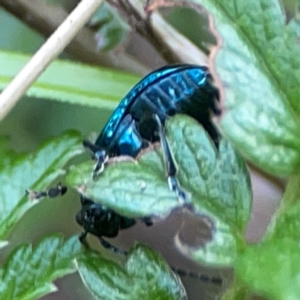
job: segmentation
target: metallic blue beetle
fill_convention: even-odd
[[[108,158],[113,156],[124,155],[136,157],[140,150],[147,147],[149,142],[160,141],[165,155],[167,172],[169,177],[170,188],[176,192],[179,197],[185,199],[185,195],[180,189],[176,180],[176,169],[167,140],[164,133],[163,126],[167,117],[180,113],[189,115],[198,121],[205,129],[211,137],[217,147],[220,137],[218,132],[211,120],[211,114],[219,115],[220,111],[218,108],[219,94],[212,82],[212,78],[206,67],[185,64],[165,67],[152,72],[138,83],[124,98],[114,112],[94,144],[87,141],[83,142],[85,146],[90,149],[97,162],[94,171],[94,175],[101,173]],[[87,246],[85,239],[88,233],[95,235],[104,247],[120,254],[126,254],[127,252],[112,245],[102,237],[116,237],[119,231],[132,227],[136,223],[135,219],[122,216],[112,210],[81,195],[81,209],[76,216],[76,221],[85,229],[80,238],[81,242]],[[66,188],[59,184],[57,188],[42,192],[29,191],[31,195],[38,198],[46,196],[53,197],[66,192]],[[148,226],[152,226],[151,216],[140,219]],[[212,278],[211,282],[219,285],[223,282],[218,278]],[[199,280],[209,281],[208,277],[198,276]],[[178,269],[174,270],[181,275],[188,274]],[[194,273],[187,273],[193,277],[197,277]]]
[[[176,169],[164,132],[163,127],[166,118],[177,113],[187,114],[197,120],[206,130],[217,147],[220,136],[211,120],[211,114],[219,115],[220,111],[218,108],[219,94],[212,82],[212,78],[206,67],[185,64],[181,65],[167,66],[151,73],[139,82],[124,98],[114,112],[94,144],[87,141],[83,142],[85,146],[90,149],[97,161],[93,174],[101,173],[108,158],[113,156],[124,155],[136,157],[140,150],[148,146],[148,142],[154,142],[160,140],[167,162],[167,172],[169,176],[170,188],[176,191],[178,195],[184,197],[175,179]],[[84,244],[86,235],[90,233],[98,237],[103,246],[115,252],[126,254],[124,250],[119,249],[107,242],[103,237],[116,237],[119,231],[131,227],[136,223],[135,219],[125,217],[100,204],[81,196],[82,208],[76,216],[76,220],[85,230],[79,238]],[[152,225],[151,217],[147,217],[140,219],[148,226]],[[55,193],[40,192],[36,195],[50,196]],[[59,184],[56,193],[65,192]]]
[[[139,82],[123,99],[112,115],[104,128],[96,140],[95,145],[85,140],[84,145],[90,149],[97,161],[93,174],[94,176],[102,172],[107,161],[108,157],[123,155],[127,155],[136,157],[140,150],[147,147],[149,142],[153,142],[161,140],[167,161],[167,172],[169,176],[169,184],[171,189],[177,192],[179,197],[183,195],[179,188],[175,178],[176,170],[168,145],[164,137],[164,132],[160,128],[164,123],[167,117],[180,113],[186,114],[192,117],[201,123],[218,147],[219,135],[211,120],[211,114],[219,115],[220,111],[218,107],[219,95],[218,91],[214,86],[212,82],[212,77],[208,71],[207,67],[185,64],[180,65],[166,66],[151,73]]]

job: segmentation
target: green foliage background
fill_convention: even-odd
[[[283,4],[276,0],[226,1],[193,0],[194,4],[203,6],[214,18],[214,25],[222,44],[214,59],[213,67],[223,87],[225,115],[219,128],[227,140],[221,142],[219,157],[204,132],[188,118],[175,118],[167,124],[168,138],[176,150],[182,140],[187,147],[174,152],[177,162],[185,167],[179,176],[184,188],[191,193],[196,212],[210,218],[215,224],[213,240],[205,249],[199,248],[186,249],[186,254],[195,261],[217,266],[231,266],[236,273],[233,283],[222,299],[246,299],[252,293],[271,299],[298,299],[300,294],[299,241],[299,182],[300,149],[299,122],[300,105],[299,94],[300,73],[299,18],[294,9],[300,2],[287,1]],[[78,157],[82,153],[81,140],[94,131],[99,132],[122,97],[139,80],[140,75],[104,68],[96,68],[72,62],[56,61],[39,79],[1,124],[0,152],[3,158],[1,164],[1,246],[8,245],[0,250],[3,264],[1,270],[0,299],[35,299],[55,290],[52,280],[78,270],[86,285],[95,297],[116,297],[109,290],[119,286],[120,298],[138,299],[146,294],[152,299],[186,299],[186,293],[180,281],[169,269],[160,256],[143,246],[137,246],[131,251],[124,268],[91,252],[85,254],[75,236],[66,241],[59,235],[44,236],[49,233],[62,232],[67,236],[80,232],[73,217],[79,209],[78,193],[71,191],[63,201],[59,198],[36,205],[23,194],[26,188],[42,189],[65,174],[62,168],[72,159],[71,164],[75,164],[67,179],[69,185],[75,188],[83,181],[86,185],[85,193],[96,201],[110,205],[117,211],[131,217],[142,217],[152,211],[158,216],[164,216],[178,204],[164,185],[161,152],[153,151],[140,158],[139,167],[131,164],[112,166],[97,183],[89,182],[91,162],[81,164],[89,155]],[[247,159],[267,172],[288,179],[287,188],[280,207],[272,221],[262,242],[258,245],[248,246],[242,235],[250,215],[251,199],[248,176],[244,163],[232,147],[236,148]],[[0,8],[0,28],[8,28],[0,31],[0,89],[4,88],[11,79],[43,42],[45,39]],[[207,22],[187,8],[176,9],[165,18],[176,28],[193,40],[198,47],[208,53],[208,45],[218,42],[203,26]],[[156,203],[147,202],[147,194],[143,199],[143,206],[134,201],[135,185],[129,185],[127,198],[134,199],[130,203],[115,201],[115,191],[123,182],[114,189],[110,181],[115,175],[127,179],[123,172],[134,182],[144,173],[150,162],[156,166],[156,172],[148,173],[147,182],[160,192]],[[97,16],[104,27],[96,30],[106,38],[98,46],[107,51],[125,40],[129,29],[110,10],[109,17]],[[74,291],[80,299],[91,297],[83,289],[79,279],[75,277]],[[162,63],[153,53],[151,70]],[[190,130],[190,135],[199,137],[196,142],[182,134],[183,130]],[[15,248],[20,242],[38,242],[37,246],[25,245]],[[110,185],[107,193],[99,196],[99,190]],[[130,280],[136,276],[144,278],[138,283]],[[111,287],[110,276],[113,272],[116,280]],[[71,59],[68,54],[63,53],[60,58]],[[52,265],[41,259],[41,252]],[[95,288],[100,277],[102,288]],[[77,259],[74,266],[67,257]],[[146,265],[145,272],[136,272]],[[111,32],[118,32],[110,40]],[[154,284],[147,284],[150,277]],[[17,270],[15,275],[8,270]],[[54,135],[60,138],[50,140]],[[65,4],[72,6],[71,0]]]

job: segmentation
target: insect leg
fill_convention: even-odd
[[[79,237],[79,240],[85,248],[90,249],[90,247],[86,239],[86,237],[88,233],[89,232],[85,231],[81,233]]]
[[[63,196],[67,191],[67,187],[63,185],[60,183],[58,183],[56,187],[51,188],[48,190],[44,191],[40,191],[26,190],[26,194],[28,195],[31,200],[39,200],[48,196],[50,198],[54,198],[59,196]]]
[[[116,247],[111,244],[102,237],[100,237],[102,236],[98,237],[100,242],[103,247],[113,252],[114,253],[116,253],[127,256],[128,252],[122,249]]]
[[[108,157],[108,156],[105,150],[90,142],[86,140],[84,141],[83,142],[83,146],[89,150],[92,154],[92,156],[96,159],[96,163],[94,167],[92,175],[93,179],[103,172],[106,161],[107,163]]]
[[[153,224],[152,218],[150,217],[145,217],[141,218],[141,221],[148,227],[152,226]]]
[[[158,125],[160,140],[164,155],[164,159],[167,173],[169,186],[171,191],[175,191],[175,192],[178,197],[180,202],[185,203],[187,198],[185,193],[180,187],[176,177],[177,170],[176,165],[169,146],[163,127],[161,122],[157,114],[155,114],[154,117]]]
[[[193,278],[197,280],[199,280],[204,283],[209,283],[213,284],[217,286],[222,286],[222,278],[215,276],[209,276],[202,274],[197,274],[193,272],[189,271],[186,271],[182,269],[174,267],[171,267],[172,271],[178,275],[182,277],[186,277]]]

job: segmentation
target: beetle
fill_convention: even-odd
[[[166,118],[179,113],[187,114],[203,125],[217,147],[220,136],[211,119],[212,114],[218,116],[221,112],[218,107],[219,97],[218,89],[213,84],[212,77],[207,67],[187,64],[174,65],[167,66],[154,71],[141,80],[123,99],[113,113],[105,126],[94,143],[87,141],[83,142],[84,146],[90,150],[93,156],[97,161],[93,171],[93,178],[102,172],[109,157],[124,155],[136,157],[140,150],[146,148],[150,143],[158,141],[164,136],[164,130],[159,128],[164,125]],[[166,162],[168,178],[170,189],[176,192],[178,196],[184,200],[185,196],[179,187],[176,178],[176,167],[174,162],[168,145],[166,140],[163,150]]]
[[[120,230],[128,229],[136,224],[137,219],[122,216],[105,206],[94,202],[82,195],[80,197],[82,207],[76,215],[76,222],[85,229],[79,237],[80,242],[87,248],[89,248],[89,246],[85,239],[88,233],[89,233],[97,237],[103,247],[113,252],[126,256],[129,253],[125,250],[117,247],[108,242],[104,237],[112,238],[117,236]],[[40,200],[46,197],[53,198],[65,195],[67,191],[67,187],[58,182],[57,186],[45,191],[26,190],[26,193],[31,200]],[[211,283],[218,286],[222,286],[222,278],[215,276],[209,276],[202,274],[198,274],[194,272],[186,271],[180,268],[175,267],[171,267],[172,271],[182,277],[188,277],[202,281],[204,283]],[[153,224],[150,217],[144,217],[139,219],[147,226],[152,226]]]
[[[102,172],[109,157],[124,155],[128,155],[135,158],[139,152],[153,142],[160,141],[164,154],[170,189],[176,192],[178,196],[185,202],[185,195],[176,180],[176,167],[164,131],[164,124],[167,118],[178,113],[186,114],[194,118],[205,128],[217,147],[219,142],[220,136],[211,119],[212,114],[218,116],[221,112],[218,107],[219,95],[217,88],[213,84],[212,78],[207,67],[185,64],[162,67],[149,74],[136,85],[123,99],[112,115],[94,143],[83,141],[84,146],[88,148],[97,162],[93,171],[93,178]],[[76,216],[76,220],[84,229],[79,240],[86,245],[85,238],[88,233],[97,236],[103,246],[115,252],[126,254],[124,250],[119,249],[107,242],[103,237],[115,237],[119,231],[133,226],[137,220],[122,216],[105,206],[88,199],[81,195],[81,209]],[[151,218],[147,217],[140,219],[148,226],[152,225]]]
[[[109,249],[113,252],[117,252],[121,254],[127,254],[124,250],[117,248],[106,241],[103,237],[116,237],[119,231],[125,229],[129,228],[136,224],[136,219],[126,217],[118,214],[104,205],[95,202],[81,194],[81,203],[82,207],[80,211],[77,213],[76,218],[77,223],[84,228],[84,232],[79,237],[80,241],[86,246],[88,246],[85,240],[88,233],[96,236],[99,240],[103,247]],[[161,142],[161,145],[164,150],[165,155],[167,155],[166,161],[172,161],[169,146],[165,137],[161,123],[157,114],[155,117],[159,127],[159,134]],[[151,217],[144,217],[139,219],[148,226],[153,225]],[[165,167],[169,170],[173,167],[175,170],[175,166],[169,165]],[[59,184],[57,188],[60,188]]]
[[[107,237],[112,238],[117,236],[120,230],[130,228],[136,224],[136,219],[125,217],[118,214],[104,205],[98,204],[84,196],[80,195],[81,204],[82,206],[80,210],[76,215],[76,222],[85,229],[79,237],[80,242],[87,248],[89,248],[88,244],[85,240],[88,233],[92,234],[98,238],[103,247],[109,249],[110,251],[125,255],[127,254],[127,252],[114,246],[104,239],[103,237]],[[54,198],[65,195],[68,189],[68,188],[59,182],[56,186],[44,191],[25,190],[26,195],[28,196],[30,200],[41,200],[46,197]],[[148,226],[153,224],[150,218],[145,217],[140,220]]]
[[[125,255],[128,253],[125,250],[117,248],[104,239],[103,237],[107,237],[112,238],[117,236],[120,230],[123,230],[131,227],[136,224],[136,219],[125,217],[118,214],[112,210],[105,206],[100,204],[95,203],[91,200],[82,195],[81,196],[81,203],[82,207],[80,211],[76,214],[76,220],[78,224],[84,228],[84,232],[80,236],[79,238],[82,244],[88,247],[88,245],[85,240],[88,233],[89,233],[97,237],[103,247],[110,250],[110,251]],[[146,226],[150,226],[153,224],[150,218],[145,217],[140,219]]]
[[[77,213],[76,218],[77,223],[84,228],[84,231],[79,238],[82,244],[89,247],[85,240],[87,234],[90,233],[97,237],[103,247],[115,253],[118,253],[122,255],[127,255],[128,251],[116,247],[103,238],[102,236],[112,238],[117,236],[120,230],[128,229],[136,224],[136,219],[125,217],[120,215],[103,205],[95,203],[91,200],[81,195],[81,199],[82,209]],[[172,270],[181,277],[188,277],[200,280],[205,283],[211,283],[218,286],[222,285],[222,278],[214,276],[210,277],[203,274],[199,274],[181,269],[176,267],[172,267]],[[139,218],[147,226],[152,226],[153,224],[150,217]]]

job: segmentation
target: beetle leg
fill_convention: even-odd
[[[97,161],[94,167],[92,175],[93,179],[94,179],[100,174],[104,171],[104,167],[107,162],[109,158],[105,150],[100,150],[102,151],[98,151],[95,153],[95,157]]]
[[[64,195],[67,191],[67,187],[63,185],[60,182],[59,184],[58,182],[57,187],[54,188],[50,188],[48,191],[48,197],[52,198],[56,198],[55,197]]]
[[[31,200],[40,200],[48,196],[49,198],[53,198],[64,195],[67,191],[67,187],[63,185],[60,183],[58,183],[56,187],[50,189],[45,191],[41,191],[25,190],[26,194],[28,195]]]
[[[86,237],[88,233],[89,232],[85,231],[81,233],[79,237],[79,240],[83,246],[87,249],[90,249],[90,247],[86,239]]]
[[[118,253],[122,255],[126,255],[125,256],[129,253],[128,252],[122,249],[116,247],[111,244],[102,237],[100,237],[102,236],[98,237],[100,242],[103,247],[113,252],[114,253]]]
[[[140,219],[142,220],[141,221],[148,227],[153,225],[153,222],[151,217],[144,217]]]
[[[163,127],[161,122],[157,114],[154,115],[155,119],[158,125],[160,140],[164,155],[164,159],[166,167],[166,169],[168,177],[168,183],[171,191],[175,191],[176,195],[177,195],[180,202],[185,203],[187,198],[185,193],[180,187],[176,177],[177,170],[176,165],[169,146]]]
[[[98,175],[102,173],[104,169],[104,167],[109,157],[108,156],[105,150],[90,142],[86,140],[84,141],[83,142],[83,146],[89,150],[94,158],[96,159],[96,163],[93,169],[93,170],[92,176],[94,180]]]

